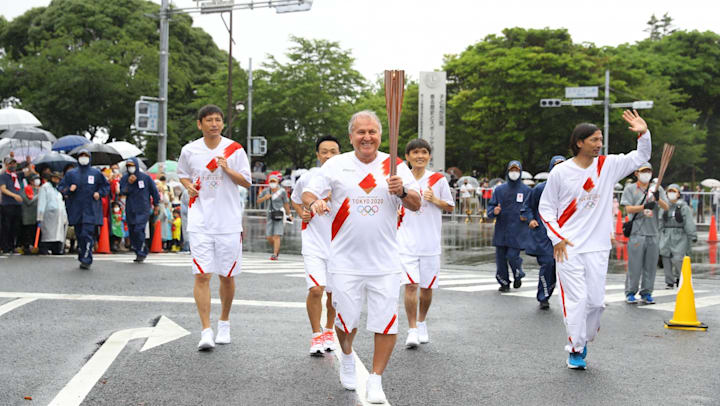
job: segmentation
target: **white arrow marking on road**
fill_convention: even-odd
[[[13,310],[19,307],[36,300],[35,298],[22,298],[6,303],[0,306],[0,316]]]
[[[191,333],[162,315],[155,327],[146,327],[122,330],[112,334],[108,339],[92,357],[48,405],[53,406],[67,406],[80,405],[83,400],[124,348],[130,340],[147,337],[148,339],[141,351],[147,350],[190,334]]]

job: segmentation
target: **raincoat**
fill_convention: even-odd
[[[137,159],[133,157],[128,160],[128,162],[133,162],[136,168],[135,176],[137,179],[132,185],[129,181],[130,174],[124,174],[120,181],[120,193],[126,195],[125,212],[126,220],[127,224],[138,225],[148,223],[152,209],[150,197],[152,200],[152,204],[156,206],[160,203],[160,197],[154,181],[150,176],[142,172]]]
[[[50,182],[46,182],[39,189],[37,201],[37,221],[41,223],[41,242],[62,242],[64,245],[68,224],[68,218],[66,212],[66,207],[61,193]]]

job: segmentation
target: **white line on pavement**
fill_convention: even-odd
[[[720,304],[720,296],[706,296],[708,297],[695,298],[695,305],[696,309],[705,307],[714,306]],[[673,312],[675,309],[675,301],[671,302],[653,305],[646,306],[642,306],[643,309],[658,310],[669,311]],[[695,291],[696,293],[700,291]]]
[[[0,305],[0,316],[1,316],[19,307],[36,300],[35,298],[21,298],[16,300]],[[9,296],[12,297],[19,297],[17,296]]]
[[[533,286],[533,289],[525,291],[517,292],[505,293],[504,295],[510,296],[527,297],[532,298],[536,297],[537,293],[537,288]],[[623,284],[614,284],[612,285],[606,285],[606,291],[611,290],[624,289],[625,285]]]
[[[18,298],[54,300],[102,301],[136,302],[175,303],[195,303],[194,297],[172,297],[150,296],[129,296],[107,295],[73,294],[39,293],[17,292],[0,292],[0,297],[11,298]],[[303,308],[307,305],[303,302],[260,301],[250,300],[241,300],[235,299],[232,304],[237,305],[268,307]],[[220,304],[220,299],[215,298],[211,300],[213,304]]]

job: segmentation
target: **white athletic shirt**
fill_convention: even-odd
[[[398,256],[398,245],[396,237],[398,216],[397,212],[402,200],[389,193],[386,180],[389,176],[389,155],[378,151],[376,159],[369,164],[362,163],[352,151],[334,157],[327,161],[304,189],[319,197],[330,194],[331,198],[330,203],[331,213],[327,214],[331,219],[331,253],[328,266],[329,273],[337,273],[359,275],[384,275],[402,272]],[[414,190],[419,193],[419,189],[411,172],[405,163],[398,159],[397,173],[402,179],[407,190]]]
[[[317,257],[328,260],[330,249],[332,218],[329,214],[324,216],[313,215],[309,223],[302,222],[302,255],[308,255]],[[302,195],[311,179],[320,172],[320,168],[313,168],[301,176],[295,183],[295,187],[291,195],[291,200],[298,205],[303,205],[302,199]],[[327,197],[324,194],[323,198]]]
[[[246,153],[240,144],[227,138],[223,137],[214,151],[209,149],[202,138],[185,145],[182,149],[177,167],[179,179],[188,178],[199,188],[197,199],[191,201],[188,211],[188,231],[209,234],[222,234],[242,232],[242,214],[243,202],[241,194],[237,186],[216,162],[216,156],[225,156],[229,167],[240,174],[247,180],[251,180],[250,169]]]
[[[539,213],[546,226],[548,235],[554,246],[565,238],[575,245],[567,247],[568,253],[582,253],[607,250],[611,249],[613,194],[615,184],[638,168],[643,163],[649,161],[651,152],[651,133],[647,131],[637,139],[637,149],[627,154],[598,156],[588,168],[581,168],[571,159],[559,164],[551,171],[539,204]]]
[[[406,255],[419,256],[433,256],[441,254],[441,239],[442,211],[439,207],[423,198],[424,191],[430,188],[436,197],[454,207],[454,201],[447,180],[443,174],[426,170],[422,178],[416,181],[420,187],[421,203],[421,208],[415,212],[401,208],[398,231],[399,252]]]

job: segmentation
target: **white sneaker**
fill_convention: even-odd
[[[230,344],[231,342],[230,329],[230,325],[229,321],[218,321],[218,332],[215,341],[216,344]]]
[[[354,353],[348,355],[341,352],[340,379],[342,385],[345,389],[350,390],[356,390],[356,375]]]
[[[311,339],[310,355],[320,355],[324,354],[324,335],[321,333],[314,333]]]
[[[420,344],[418,336],[417,328],[412,328],[408,330],[408,334],[405,345],[407,349],[415,348]]]
[[[211,328],[207,328],[202,331],[201,335],[201,339],[198,345],[198,350],[200,351],[212,349],[216,346],[213,337],[213,332]]]
[[[429,337],[427,326],[426,322],[418,322],[417,327],[419,343],[423,344],[428,343],[430,342]]]
[[[333,351],[336,349],[335,336],[334,331],[331,329],[324,329],[323,336],[322,334],[323,340],[323,346],[325,351]]]
[[[387,399],[382,388],[382,379],[381,375],[377,375],[373,373],[369,375],[366,387],[367,402],[375,404],[381,404],[386,403]]]

